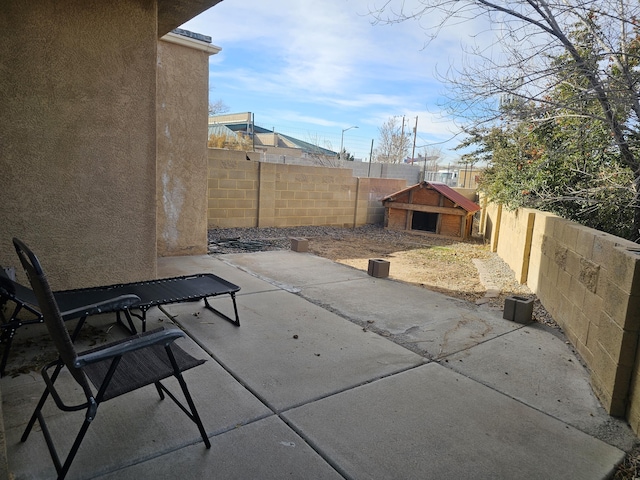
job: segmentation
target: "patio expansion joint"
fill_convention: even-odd
[[[459,353],[471,350],[476,347],[500,338],[507,336],[524,329],[528,325],[519,325],[512,330],[507,331],[485,339],[474,344],[448,353],[444,355],[435,357],[433,360],[439,363],[446,360],[450,357]]]
[[[292,410],[305,406],[310,405],[322,400],[392,377],[423,366],[433,361],[423,357],[423,361],[371,379],[357,383],[341,389],[332,391],[298,403],[279,409],[261,395],[245,382],[214,353],[205,345],[194,336],[190,334],[188,330],[184,330],[186,334],[232,377],[268,409],[270,410],[271,414],[266,414],[252,419],[244,423],[215,432],[210,438],[224,434],[237,428],[249,425],[261,421],[274,415],[295,433],[330,466],[340,475],[346,479],[352,478],[347,473],[306,435],[283,415]],[[176,320],[176,323],[182,328],[184,327]]]
[[[513,330],[503,333],[472,346],[449,353],[445,356],[434,359],[433,362],[485,387],[526,407],[536,411],[565,425],[566,427],[575,429],[593,437],[593,433],[569,423],[558,416],[551,414],[532,404],[528,403],[524,400],[509,394],[486,382],[484,382],[479,378],[466,374],[455,369],[452,364],[448,363],[448,358],[459,353],[471,350],[479,345],[501,338],[519,331],[527,327],[527,325],[521,325]]]
[[[279,410],[273,408],[267,404],[264,404],[273,411],[282,422],[283,422],[301,438],[313,450],[345,479],[349,479],[352,477],[318,445],[293,423],[286,418],[283,414],[304,406],[311,405],[322,400],[336,396],[392,377],[422,367],[432,361],[426,361],[423,363],[409,366],[393,372],[335,391],[314,398]]]

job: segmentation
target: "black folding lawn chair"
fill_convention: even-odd
[[[58,479],[64,479],[86,433],[101,403],[154,383],[161,400],[167,394],[192,421],[196,424],[206,448],[210,448],[210,443],[182,374],[186,370],[202,364],[205,360],[196,359],[174,344],[175,340],[186,335],[180,330],[162,328],[142,333],[80,353],[76,351],[46,277],[36,256],[23,242],[14,238],[13,242],[21,262],[27,273],[48,331],[59,354],[59,358],[42,369],[42,375],[47,386],[20,440],[25,443],[37,419],[40,425],[58,475]],[[86,409],[85,419],[65,460],[62,464],[42,412],[43,407],[50,394],[58,408],[63,411],[76,411]],[[84,392],[87,401],[77,405],[66,405],[55,387],[56,380],[65,366]],[[174,396],[160,381],[173,375],[179,381],[187,406]],[[122,304],[139,301],[137,297],[130,295],[113,300]],[[95,395],[91,385],[96,389]]]
[[[58,291],[53,292],[64,321],[79,319],[71,339],[75,339],[87,317],[95,314],[116,312],[117,322],[133,334],[137,333],[132,317],[141,320],[141,330],[146,332],[146,314],[153,307],[158,307],[164,313],[168,315],[162,306],[175,303],[204,300],[204,306],[218,316],[230,322],[236,326],[240,325],[235,295],[241,288],[222,278],[210,273],[199,274],[127,283]],[[37,307],[37,298],[32,290],[14,281],[0,267],[0,308],[5,304],[13,306],[7,318],[1,319],[0,326],[0,343],[4,343],[4,351],[0,361],[0,376],[3,376],[14,336],[20,327],[32,324],[42,323],[42,317]],[[211,305],[207,298],[228,295],[232,301],[234,317],[228,316]],[[112,302],[114,297],[136,296],[139,301],[120,304]],[[126,324],[121,318],[121,313],[126,317]]]

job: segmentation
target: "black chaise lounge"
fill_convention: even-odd
[[[151,384],[155,385],[161,401],[167,394],[196,425],[206,448],[210,448],[210,442],[181,372],[202,364],[205,360],[194,358],[173,342],[186,335],[177,328],[165,329],[164,327],[139,334],[80,353],[76,351],[70,335],[65,326],[60,310],[37,257],[20,241],[14,238],[14,245],[31,283],[43,320],[60,357],[42,369],[42,374],[46,387],[20,440],[25,443],[37,419],[40,426],[57,472],[58,479],[64,479],[87,431],[95,417],[101,403]],[[63,464],[60,460],[42,411],[50,394],[60,411],[71,411],[86,410],[84,421]],[[54,383],[65,366],[71,374],[84,394],[86,401],[77,405],[66,405]],[[180,401],[160,381],[172,376],[176,378],[181,388],[185,401]],[[133,294],[114,299],[117,306],[137,301]],[[108,300],[104,304],[108,310]]]
[[[63,320],[80,319],[72,336],[74,339],[86,318],[94,314],[116,312],[117,321],[133,334],[138,333],[131,316],[138,318],[142,323],[142,332],[146,331],[146,313],[150,308],[175,303],[204,300],[206,307],[222,318],[238,326],[240,325],[235,295],[241,288],[213,274],[199,274],[193,275],[130,283],[60,291],[54,292],[54,296],[60,309]],[[0,375],[3,377],[13,337],[20,326],[44,322],[38,307],[36,296],[32,290],[10,279],[4,270],[0,266],[0,306],[11,301],[14,306],[8,318],[0,323],[0,340],[4,345],[4,350],[0,365]],[[210,305],[207,298],[228,294],[232,299],[235,318],[231,318]],[[105,306],[100,303],[124,295],[136,295],[139,299],[135,304],[122,306],[112,302]],[[33,318],[24,320],[25,311],[30,313]],[[122,323],[121,314],[125,316],[127,324]]]

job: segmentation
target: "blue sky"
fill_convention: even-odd
[[[210,59],[210,102],[221,100],[229,107],[229,113],[253,111],[256,124],[338,151],[343,129],[358,125],[344,133],[344,147],[358,158],[368,158],[372,139],[376,147],[381,125],[391,116],[405,117],[407,131],[412,131],[418,116],[416,155],[425,148],[441,147],[445,161],[454,161],[459,154],[450,150],[460,139],[449,140],[459,131],[452,119],[444,118],[442,105],[446,86],[435,79],[436,70],[444,72],[462,57],[462,44],[470,43],[471,23],[444,29],[435,41],[424,47],[426,39],[424,26],[415,21],[392,25],[373,25],[369,11],[375,7],[375,0],[326,0],[319,2],[292,0],[225,0],[182,26],[186,29],[212,37],[212,42],[223,50]]]

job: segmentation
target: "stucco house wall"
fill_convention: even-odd
[[[167,123],[164,115],[177,113],[171,108],[156,112],[157,92],[168,101],[168,81],[183,80],[178,74],[164,77],[158,66],[158,52],[174,68],[182,68],[159,45],[159,38],[220,0],[116,0],[109,2],[78,0],[3,0],[0,13],[0,266],[18,267],[18,261],[10,241],[15,235],[28,243],[40,257],[55,289],[148,279],[156,276],[157,247],[162,253],[191,252],[190,246],[202,238],[190,237],[183,218],[173,223],[157,214],[158,182],[170,166],[169,155],[186,156],[200,140],[192,137],[172,144],[172,153],[165,142],[157,146],[157,121]],[[206,130],[206,116],[200,111],[207,106],[205,91],[203,103],[181,123],[173,123],[168,132],[185,130],[187,123],[201,121]],[[180,181],[166,181],[166,191],[174,207],[181,188]],[[178,180],[190,173],[193,166],[178,166]],[[196,205],[185,195],[180,212]],[[194,71],[188,77],[201,93],[203,80],[194,81]],[[187,105],[195,99],[189,94],[180,99]],[[177,244],[170,233],[179,232]],[[176,106],[173,98],[164,105]],[[206,158],[195,156],[195,164]],[[157,151],[161,157],[156,169]]]
[[[80,0],[35,1],[9,0],[3,2],[0,18],[0,166],[0,265],[17,266],[18,261],[11,243],[12,236],[20,237],[40,255],[54,288],[70,288],[116,281],[132,281],[156,276],[156,210],[155,206],[156,174],[156,63],[157,31],[156,4],[154,0],[95,2]]]
[[[157,256],[207,254],[207,137],[209,56],[219,52],[220,48],[204,42],[170,32],[158,42],[157,87]]]

